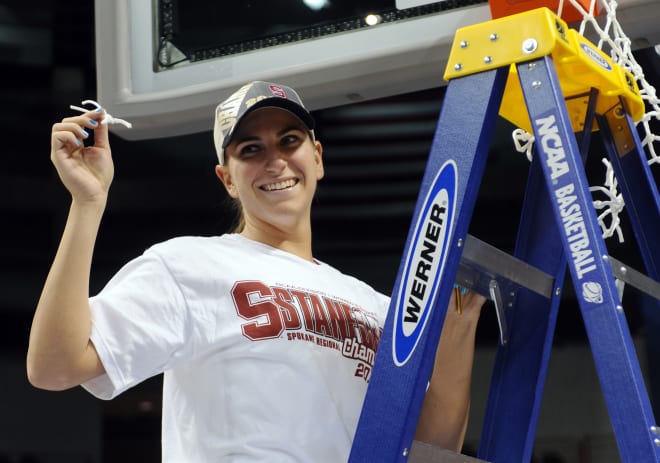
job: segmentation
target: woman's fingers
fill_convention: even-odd
[[[63,118],[61,122],[53,124],[53,134],[63,132],[67,132],[73,134],[78,143],[74,139],[72,143],[80,145],[88,138],[93,131],[95,135],[95,141],[97,136],[101,138],[103,143],[107,144],[107,127],[100,123],[104,113],[88,112],[83,115]],[[70,137],[64,137],[68,140]]]
[[[95,113],[100,117],[97,119],[91,119],[87,122],[92,125],[94,132],[94,143],[95,147],[109,150],[110,146],[108,133],[109,131],[107,124],[102,123],[103,117],[105,116],[105,112]]]
[[[52,125],[51,160],[55,166],[62,181],[74,197],[83,200],[95,199],[107,193],[114,172],[106,125],[101,122],[106,114],[102,111],[90,111],[76,116],[64,118]]]
[[[89,132],[86,131],[85,128],[74,122],[64,122],[60,123],[53,124],[53,136],[60,140],[69,142],[75,145],[81,145],[82,141],[89,137]]]
[[[460,290],[464,288],[455,287],[451,294],[449,307],[454,309],[451,312],[460,318],[466,319],[478,319],[480,315],[482,307],[487,299],[483,296],[470,290]]]

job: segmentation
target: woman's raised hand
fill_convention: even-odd
[[[80,203],[105,203],[108,191],[114,175],[114,169],[108,137],[108,125],[101,123],[105,115],[104,110],[87,112],[77,116],[64,118],[61,122],[55,123],[52,128],[51,145],[51,159],[63,183],[71,194],[73,201]],[[93,144],[85,144],[93,132]]]

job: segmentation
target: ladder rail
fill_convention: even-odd
[[[441,331],[468,228],[485,165],[508,72],[507,68],[500,68],[453,81],[448,85],[412,221],[405,247],[408,251],[400,265],[388,314],[377,353],[373,370],[349,458],[349,463],[380,462],[405,462],[408,458]],[[446,249],[446,255],[435,255],[443,263],[428,275],[434,285],[427,287],[428,303],[420,313],[418,325],[409,336],[401,330],[406,307],[399,304],[406,293],[408,267],[415,254],[415,244],[419,238],[419,230],[428,218],[429,201],[433,200],[439,176],[449,169],[456,170],[456,202],[454,215],[446,226],[453,228],[445,233],[440,248]],[[465,133],[475,134],[475,138],[465,137]],[[422,314],[426,317],[426,323],[422,324]]]
[[[606,133],[605,140],[605,147],[626,206],[626,210],[649,277],[660,282],[660,220],[660,195],[649,166],[638,134],[632,119],[625,109],[624,101],[603,115],[598,116],[599,127]]]
[[[640,367],[615,283],[614,275],[608,261],[608,255],[593,206],[586,176],[578,154],[578,149],[563,98],[552,58],[547,57],[525,64],[518,64],[519,77],[537,142],[546,183],[552,199],[552,207],[568,259],[570,271],[585,325],[620,454],[624,462],[645,463],[660,462],[660,447],[654,443],[655,423]]]
[[[554,277],[550,297],[543,297],[524,288],[517,292],[514,305],[507,311],[510,334],[508,345],[498,347],[493,368],[491,382],[479,445],[478,457],[495,463],[528,462],[532,456],[536,431],[560,302],[566,267],[566,260],[553,217],[549,214],[550,202],[537,157],[531,163],[514,255]]]

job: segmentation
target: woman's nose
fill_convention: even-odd
[[[286,161],[285,154],[280,150],[276,148],[268,149],[266,160],[266,166],[267,170],[279,173],[286,165]]]

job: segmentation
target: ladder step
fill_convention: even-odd
[[[497,281],[502,290],[505,306],[509,305],[517,288],[523,287],[547,298],[551,298],[554,285],[554,278],[541,270],[469,234],[467,234],[464,247],[456,277],[456,283],[472,290],[490,299],[489,286],[493,280]],[[607,256],[614,276],[618,279],[656,299],[660,300],[660,283],[637,270],[611,256]]]
[[[537,293],[547,298],[551,298],[554,284],[554,278],[541,270],[484,242],[473,236],[467,234],[456,279],[456,283],[472,290],[486,297],[490,297],[489,287],[492,280],[497,280],[501,288],[514,289],[518,287],[524,287]]]
[[[452,451],[417,441],[413,441],[413,442],[408,463],[489,463],[484,460],[478,459],[453,452]]]
[[[632,268],[611,256],[607,256],[612,268],[613,273],[616,278],[630,285],[656,299],[656,300],[660,300],[660,283],[659,283],[646,275]]]

